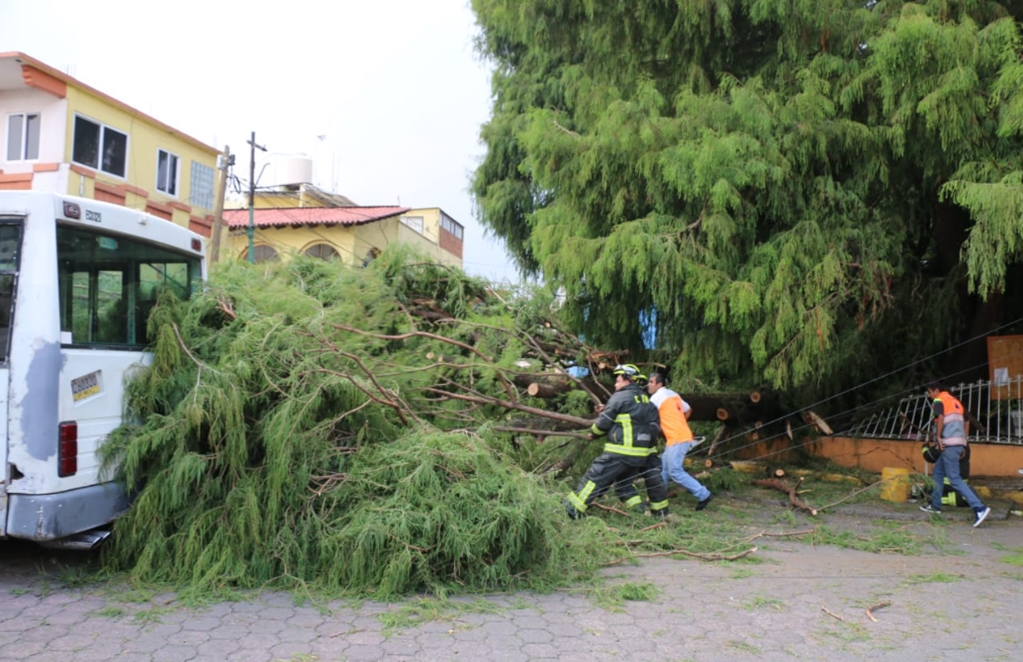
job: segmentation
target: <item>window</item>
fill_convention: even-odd
[[[127,149],[127,135],[110,127],[97,123],[77,115],[75,121],[72,160],[76,163],[124,178],[126,171]]]
[[[70,344],[78,346],[103,346],[130,349],[142,348],[152,340],[147,333],[148,318],[160,290],[166,288],[182,299],[187,299],[198,285],[201,272],[199,258],[182,255],[138,241],[84,230],[74,227],[57,225],[57,241],[61,331],[71,335]]]
[[[23,114],[13,114],[8,116],[8,125],[7,160],[11,161],[20,160],[31,160],[38,159],[39,155],[41,114],[37,113],[27,113]]]
[[[447,215],[442,213],[441,216],[441,227],[453,235],[460,240],[463,239],[463,226],[462,226]]]
[[[423,234],[424,230],[424,219],[420,216],[400,216],[400,222],[420,234]]]
[[[178,192],[178,166],[179,160],[178,156],[158,148],[157,163],[157,181],[156,186],[157,190],[172,196],[177,196]]]
[[[340,258],[338,252],[330,245],[323,243],[319,243],[308,248],[304,253],[308,256],[329,261]]]
[[[10,223],[10,219],[3,219],[5,224],[0,224],[0,363],[7,361],[9,343],[14,304],[16,279],[19,265],[19,252],[21,240],[21,225]]]
[[[214,205],[214,169],[196,161],[192,161],[191,164],[189,201],[191,205],[205,209],[212,210]]]
[[[253,252],[254,258],[254,262],[258,263],[263,262],[277,260],[278,258],[278,253],[273,247],[266,245],[256,245]],[[246,249],[242,255],[242,260],[248,260],[248,250]]]

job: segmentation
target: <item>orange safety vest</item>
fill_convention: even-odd
[[[942,412],[943,426],[941,443],[947,446],[966,445],[966,438],[964,408],[960,401],[946,391],[941,391],[934,401],[942,403]]]
[[[665,387],[661,387],[651,396],[650,400],[653,404],[657,405],[662,432],[666,440],[666,446],[692,441],[694,436],[685,417],[685,405],[680,395]]]

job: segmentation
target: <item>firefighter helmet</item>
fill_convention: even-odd
[[[638,367],[633,364],[619,364],[614,369],[613,374],[617,376],[620,375],[633,382],[640,382],[646,380],[646,376],[641,373]]]

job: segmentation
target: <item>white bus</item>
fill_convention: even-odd
[[[117,205],[42,192],[2,191],[0,195],[0,410],[6,412],[6,424],[0,427],[0,539],[8,537],[75,547],[90,546],[105,537],[107,532],[87,533],[111,522],[129,506],[125,490],[102,472],[97,451],[105,438],[124,419],[126,378],[152,358],[147,354],[147,319],[159,289],[167,286],[184,299],[197,290],[205,276],[204,241],[199,235],[163,219]]]

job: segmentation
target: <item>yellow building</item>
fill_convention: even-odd
[[[322,191],[308,183],[277,186],[254,194],[254,261],[274,259],[294,253],[302,253],[326,259],[340,259],[353,264],[363,263],[379,254],[384,248],[397,243],[410,244],[428,258],[442,264],[462,268],[464,227],[438,208],[410,208],[394,206],[358,206],[346,197]],[[225,210],[224,220],[229,229],[228,254],[231,258],[248,259],[248,208]]]
[[[193,138],[21,52],[0,52],[0,190],[38,190],[93,198],[148,212],[209,237],[211,232],[215,194],[218,150]]]

